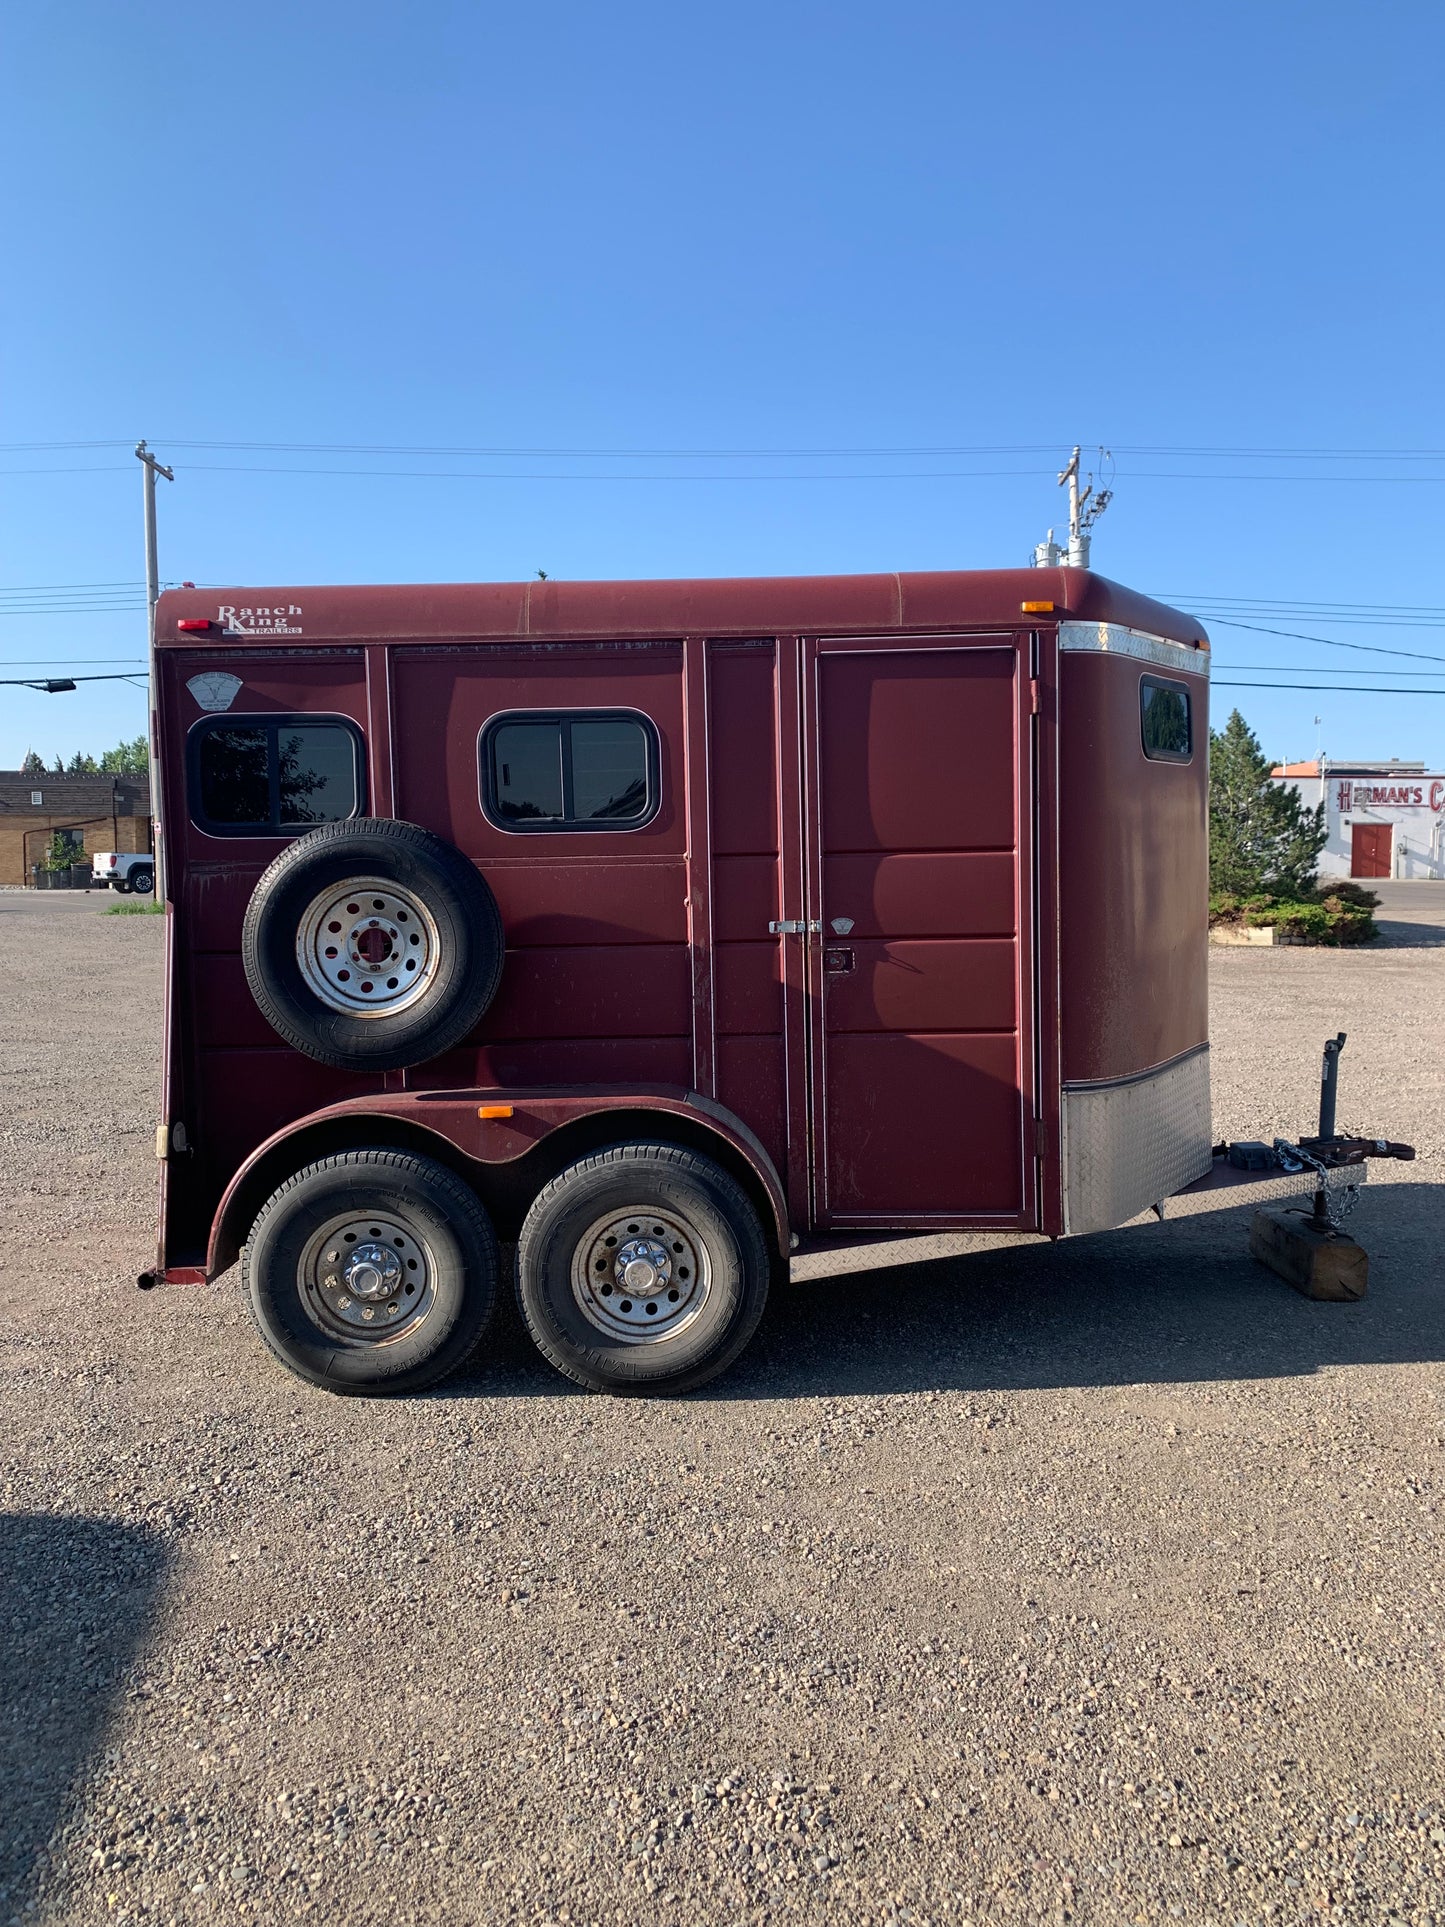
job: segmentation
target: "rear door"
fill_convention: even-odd
[[[1391,871],[1392,843],[1392,826],[1388,824],[1355,823],[1352,827],[1352,847],[1351,876],[1357,878],[1388,878]]]
[[[810,646],[804,677],[810,918],[811,1110],[816,1217],[821,1226],[1033,1224],[1032,1102],[1030,797],[1027,639],[1004,637],[824,641]]]

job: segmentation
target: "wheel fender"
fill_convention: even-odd
[[[783,1259],[790,1250],[791,1230],[784,1187],[770,1154],[751,1128],[722,1104],[682,1087],[630,1090],[551,1090],[538,1094],[479,1089],[435,1092],[387,1092],[345,1101],[294,1121],[256,1147],[234,1172],[213,1214],[205,1276],[212,1279],[234,1262],[260,1204],[289,1172],[335,1149],[371,1142],[395,1141],[463,1171],[485,1196],[487,1173],[514,1164],[555,1134],[605,1136],[615,1120],[616,1132],[646,1133],[650,1121],[659,1139],[669,1140],[669,1119],[683,1124],[697,1148],[722,1144],[749,1173],[766,1206],[763,1226]]]

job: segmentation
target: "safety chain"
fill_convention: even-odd
[[[1333,1229],[1340,1229],[1344,1221],[1355,1209],[1359,1201],[1360,1185],[1358,1181],[1344,1181],[1339,1170],[1333,1170],[1312,1154],[1286,1139],[1275,1138],[1274,1149],[1285,1157],[1295,1160],[1314,1171],[1319,1179],[1317,1190],[1324,1197],[1326,1218]]]

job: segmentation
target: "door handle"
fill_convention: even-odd
[[[817,920],[771,920],[768,926],[769,933],[775,935],[805,935],[818,934],[821,930],[821,923]]]

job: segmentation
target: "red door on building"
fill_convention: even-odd
[[[818,1221],[833,1226],[987,1218],[1032,1223],[1033,1163],[1025,1137],[1025,1093],[1032,1090],[1030,919],[1022,907],[1031,901],[1026,774],[1019,746],[1028,744],[1028,676],[1013,637],[822,643],[809,652],[809,900],[821,928],[811,941],[813,1147]]]
[[[1355,878],[1387,878],[1391,875],[1393,830],[1390,824],[1356,823],[1352,827],[1352,850],[1351,875]]]

